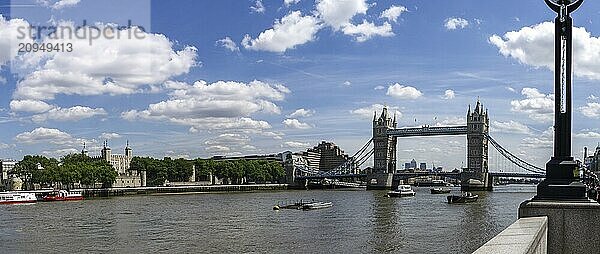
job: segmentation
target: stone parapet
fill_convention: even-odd
[[[541,217],[522,218],[518,220],[478,249],[473,253],[478,254],[503,254],[507,253],[514,254],[543,254],[547,253],[548,217]]]
[[[600,204],[592,201],[584,202],[562,201],[534,201],[530,200],[522,203],[519,208],[519,218],[546,216],[548,217],[548,253],[597,253],[600,249],[600,244],[598,237],[600,234]]]

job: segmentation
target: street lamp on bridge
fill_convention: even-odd
[[[537,195],[533,200],[587,200],[585,185],[580,182],[579,171],[577,164],[571,154],[572,150],[571,130],[572,128],[572,31],[573,23],[570,14],[580,7],[584,0],[544,0],[546,3],[557,15],[555,19],[555,75],[554,79],[555,99],[554,150],[554,154],[550,161],[546,164],[546,179],[538,185]]]

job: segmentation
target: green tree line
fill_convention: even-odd
[[[191,161],[183,159],[172,159],[167,157],[161,160],[147,157],[133,157],[131,164],[131,169],[136,170],[146,170],[147,186],[160,186],[164,184],[166,179],[170,182],[187,182],[193,174],[193,166],[195,166],[196,172],[196,180],[201,180],[210,174],[224,180],[226,183],[235,184],[241,184],[243,178],[248,182],[270,182],[281,181],[285,176],[285,172],[280,162],[261,160],[256,160],[248,161],[244,160],[230,161],[217,161],[209,159],[198,159]]]
[[[285,171],[280,162],[263,160],[247,160],[225,161],[218,161],[207,159],[197,159],[193,162],[196,166],[197,174],[204,175],[211,174],[219,178],[229,180],[229,182],[239,184],[244,179],[248,182],[253,182],[260,183],[269,181],[272,182],[282,181],[285,176]]]
[[[166,156],[163,160],[147,157],[134,157],[131,162],[131,170],[146,171],[146,182],[147,186],[163,186],[166,180],[170,182],[187,182],[193,174],[193,162],[183,159],[172,159]]]
[[[84,186],[93,187],[98,183],[102,184],[102,187],[110,187],[117,177],[117,173],[109,163],[103,160],[94,159],[80,154],[72,154],[64,157],[59,160],[38,155],[33,156],[29,155],[24,157],[22,161],[18,162],[14,169],[14,173],[20,177],[27,184],[39,184],[45,187],[60,187],[73,188],[75,183],[79,183]]]
[[[209,159],[197,159],[193,160],[164,158],[160,159],[145,157],[134,157],[131,162],[131,170],[146,171],[147,186],[162,186],[166,181],[173,182],[187,182],[193,174],[193,168],[196,168],[196,180],[203,180],[210,175],[223,179],[224,183],[235,184],[240,184],[244,182],[254,182],[258,183],[271,182],[282,182],[285,176],[285,172],[280,162],[261,160],[216,161]],[[38,155],[27,155],[15,167],[13,173],[19,176],[27,185],[34,184],[39,184],[44,187],[73,188],[76,183],[80,183],[84,187],[95,187],[99,182],[103,188],[110,187],[118,175],[114,169],[108,162],[98,159],[93,159],[87,156],[79,154],[70,154],[59,160]]]

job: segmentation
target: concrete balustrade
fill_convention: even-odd
[[[502,253],[519,254],[543,254],[547,253],[548,217],[542,216],[544,217],[536,217],[522,218],[518,220],[478,249],[473,253],[478,254],[498,254]]]

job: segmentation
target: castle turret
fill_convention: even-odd
[[[86,148],[86,144],[84,141],[83,146],[83,148],[81,152],[81,154],[85,156],[89,156],[89,153],[87,149]]]
[[[128,158],[132,158],[133,156],[132,154],[132,150],[129,145],[129,143],[127,140],[126,145],[125,152],[125,156]]]
[[[108,146],[108,142],[107,139],[104,143],[103,150],[102,148],[101,153],[102,159],[108,162],[111,162],[111,158],[112,154],[111,148]]]

